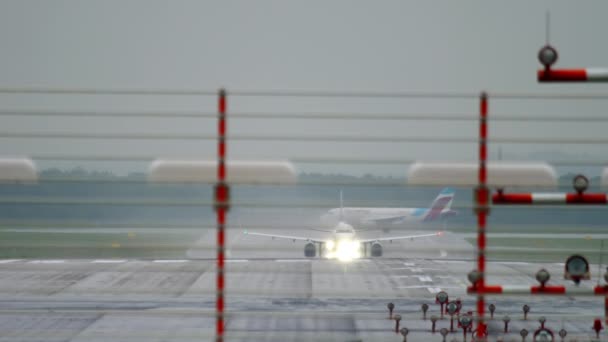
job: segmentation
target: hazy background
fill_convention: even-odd
[[[551,10],[551,42],[560,51],[559,67],[607,66],[608,48],[602,38],[608,27],[604,17],[608,9],[606,1],[455,1],[171,1],[131,1],[1,1],[0,6],[0,87],[140,88],[159,89],[244,90],[417,91],[478,92],[561,92],[596,93],[608,91],[606,84],[538,84],[535,77],[539,64],[535,56],[545,41],[545,11]],[[477,152],[476,143],[365,143],[291,142],[279,141],[230,141],[229,154],[232,158],[370,158],[475,160]],[[477,137],[476,121],[268,120],[234,119],[229,122],[231,134],[282,135],[361,135],[376,136]],[[477,99],[337,99],[253,97],[230,97],[229,112],[253,112],[290,113],[313,112],[348,113],[477,114]],[[0,155],[100,155],[197,157],[214,158],[216,142],[212,140],[183,141],[40,139],[0,138]],[[27,95],[1,94],[0,110],[36,110],[116,112],[215,112],[215,97],[60,95]],[[216,119],[179,119],[170,117],[153,119],[34,116],[1,116],[1,131],[34,132],[214,134]],[[608,100],[490,100],[490,115],[603,115]],[[604,122],[553,123],[549,122],[500,122],[490,122],[493,137],[602,138],[607,127]],[[500,144],[504,159],[555,159],[572,161],[607,160],[603,145],[513,144]],[[357,165],[297,163],[299,171],[404,176],[404,165]],[[80,165],[88,169],[109,170],[120,174],[145,170],[147,162],[99,162],[39,160],[39,166],[69,168]],[[580,166],[559,171],[584,171],[595,177],[600,168]],[[490,143],[491,158],[496,158],[499,145]]]

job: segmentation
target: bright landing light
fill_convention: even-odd
[[[360,244],[358,241],[350,240],[341,240],[336,244],[332,241],[327,243],[328,250],[327,257],[332,258],[338,259],[340,261],[347,262],[361,257],[360,248]],[[335,249],[332,248],[335,247]]]

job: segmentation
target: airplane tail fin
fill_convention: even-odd
[[[431,204],[427,213],[424,219],[426,221],[438,219],[444,216],[444,214],[452,212],[451,207],[454,197],[455,193],[453,189],[449,188],[444,188],[435,199]]]
[[[344,191],[340,190],[340,203],[339,216],[339,220],[341,223],[344,219],[343,210],[343,192]]]

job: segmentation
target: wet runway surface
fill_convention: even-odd
[[[243,240],[236,235],[232,237],[232,256],[227,262],[227,304],[226,325],[227,341],[402,341],[402,337],[393,332],[395,322],[388,319],[387,302],[393,302],[403,319],[401,324],[409,329],[408,341],[442,341],[439,333],[431,334],[430,315],[441,316],[433,299],[438,291],[446,291],[451,299],[462,298],[464,312],[474,311],[474,296],[466,296],[467,274],[474,266],[469,255],[453,255],[447,245],[465,243],[454,237],[443,240],[432,239],[389,244],[385,248],[387,257],[357,260],[351,263],[300,257],[302,245],[289,242]],[[113,259],[71,260],[0,260],[0,341],[212,341],[215,329],[215,260],[202,259],[141,260]],[[595,335],[591,328],[594,318],[604,316],[603,297],[491,297],[487,301],[496,305],[495,319],[490,321],[490,339],[520,340],[519,331],[524,328],[532,332],[538,328],[540,315],[547,318],[546,326],[557,332],[564,327],[568,332],[568,339],[587,340]],[[562,279],[563,263],[539,264],[520,262],[491,262],[488,266],[488,284],[535,285],[534,273],[543,266],[552,273],[551,284],[570,284]],[[203,243],[190,250],[190,255],[211,253]],[[245,257],[255,245],[264,247],[259,256]],[[437,330],[450,325],[449,315],[437,322]],[[279,257],[270,258],[265,255],[277,244]],[[505,334],[502,317],[510,315],[509,332]],[[447,339],[462,339],[462,330],[456,329]],[[427,320],[423,320],[420,305],[429,304]],[[521,309],[524,304],[530,305],[531,310],[526,321]],[[598,280],[583,282],[580,287],[593,287]]]

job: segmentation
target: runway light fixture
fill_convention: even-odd
[[[387,307],[389,311],[389,319],[393,319],[393,311],[395,307],[394,303],[391,302],[387,304]]]
[[[490,304],[489,306],[489,310],[491,315],[491,319],[493,319],[494,313],[496,308],[495,304]]]
[[[473,286],[476,286],[477,282],[481,279],[481,274],[480,272],[476,270],[471,270],[473,271],[469,272],[467,276],[469,281],[471,282]]]
[[[566,261],[565,266],[564,279],[569,280],[573,280],[576,285],[579,285],[581,280],[589,280],[590,278],[589,264],[586,258],[580,255],[571,255]]]
[[[442,341],[444,342],[446,341],[446,337],[448,333],[449,332],[447,328],[446,329],[445,327],[440,329],[440,333],[443,339]]]
[[[450,332],[452,332],[454,331],[453,326],[453,319],[458,309],[457,305],[455,302],[451,302],[447,304],[447,308],[446,309],[448,313],[450,316]]]
[[[541,287],[544,287],[547,282],[548,282],[550,278],[550,274],[546,269],[542,268],[536,274],[536,279],[541,285]]]
[[[425,303],[421,305],[421,309],[423,313],[423,320],[426,320],[426,315],[429,308],[429,305]]]
[[[506,315],[503,317],[504,327],[504,333],[508,333],[508,325],[511,319],[510,318],[508,315]]]
[[[528,335],[529,334],[528,330],[526,330],[525,328],[520,330],[520,333],[519,333],[523,340],[525,340],[525,339]]]
[[[395,324],[395,333],[399,333],[399,325],[402,318],[401,315],[397,314],[394,316]]]
[[[553,65],[557,62],[558,58],[558,53],[556,49],[549,45],[545,45],[539,50],[538,57],[539,61],[545,68],[546,69],[550,69],[552,65]]]
[[[527,316],[530,311],[530,308],[527,304],[522,306],[522,310],[524,314],[524,320],[527,320]]]
[[[543,342],[550,342],[554,341],[554,339],[553,332],[548,329],[544,328],[541,328],[534,332],[534,341]]]
[[[566,330],[562,328],[558,333],[558,334],[562,340],[563,341],[567,335],[567,331]]]
[[[400,332],[403,337],[404,337],[403,340],[405,342],[407,342],[407,336],[409,332],[409,331],[410,330],[405,327],[404,327],[400,329]]]
[[[588,186],[589,186],[589,182],[588,178],[581,174],[579,174],[573,178],[573,186],[576,192],[580,194],[587,190]]]
[[[438,317],[434,315],[432,315],[430,319],[432,323],[432,333],[435,333],[436,323],[438,319]]]
[[[440,291],[440,292],[436,294],[436,303],[440,304],[441,319],[442,317],[443,319],[444,311],[444,306],[449,300],[448,294],[444,291]]]
[[[471,316],[467,315],[461,315],[459,319],[459,324],[461,328],[462,326],[463,332],[464,340],[466,340],[467,331],[471,328],[473,319],[472,318]]]

